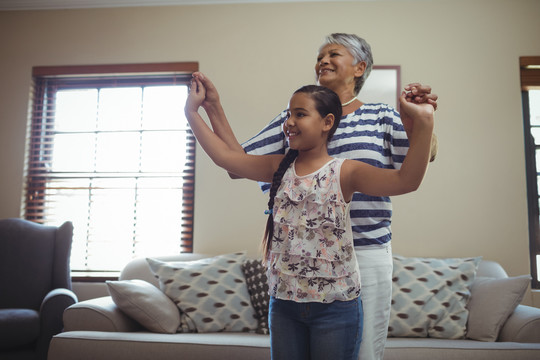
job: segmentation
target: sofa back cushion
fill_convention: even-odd
[[[478,278],[482,278],[486,277],[493,278],[504,278],[508,277],[507,273],[502,266],[498,263],[494,261],[486,260],[482,260],[478,265],[476,276]]]
[[[137,258],[128,263],[121,272],[118,280],[130,280],[137,279],[144,280],[152,284],[158,288],[160,287],[158,278],[156,276],[151,270],[146,259],[144,258]],[[163,262],[186,261],[192,261],[210,257],[210,255],[195,253],[182,253],[174,255],[154,257],[155,259]]]

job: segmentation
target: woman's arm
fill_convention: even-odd
[[[433,106],[427,103],[418,104],[407,100],[405,93],[400,97],[401,111],[414,120],[414,129],[409,140],[410,146],[404,162],[399,170],[382,169],[357,161],[350,160],[343,163],[341,181],[343,194],[347,200],[351,198],[353,192],[360,192],[374,196],[385,196],[398,195],[414,191],[419,187],[422,181],[430,159],[431,145],[433,130]]]
[[[205,88],[201,81],[195,77],[192,82],[185,108],[185,113],[192,130],[200,145],[213,161],[219,166],[230,172],[251,180],[271,182],[274,171],[283,157],[282,155],[271,155],[263,156],[249,155],[241,151],[234,150],[207,125],[197,111],[205,99]],[[215,114],[209,115],[212,118]],[[230,132],[233,132],[229,125]]]

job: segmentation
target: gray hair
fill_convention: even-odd
[[[373,58],[370,45],[362,38],[354,34],[338,33],[334,33],[327,36],[319,49],[319,52],[326,46],[330,44],[336,44],[344,46],[351,53],[354,58],[353,66],[362,61],[366,62],[366,68],[364,74],[356,80],[354,91],[356,96],[359,93],[370,73],[373,65]]]

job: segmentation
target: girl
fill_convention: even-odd
[[[409,102],[404,92],[400,99],[402,109],[415,121],[408,154],[400,170],[380,169],[358,161],[333,158],[328,155],[327,144],[338,126],[342,113],[342,106],[338,95],[327,88],[313,85],[302,87],[292,95],[283,128],[291,150],[285,155],[249,155],[231,148],[207,126],[197,111],[205,99],[205,88],[198,77],[194,77],[185,109],[188,121],[201,146],[216,164],[230,172],[245,178],[272,183],[267,213],[269,217],[263,245],[271,298],[269,315],[272,359],[357,359],[362,333],[362,309],[360,299],[360,278],[353,245],[348,206],[355,191],[380,196],[398,195],[416,190],[422,181],[429,160],[433,123],[433,106],[425,104],[420,105]]]

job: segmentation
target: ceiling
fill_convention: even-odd
[[[187,5],[216,4],[247,3],[268,3],[291,2],[320,2],[337,1],[335,0],[245,0],[0,0],[0,11],[19,10],[37,10],[60,9],[97,8],[120,7],[147,6]],[[351,1],[375,1],[373,0],[348,0]]]

